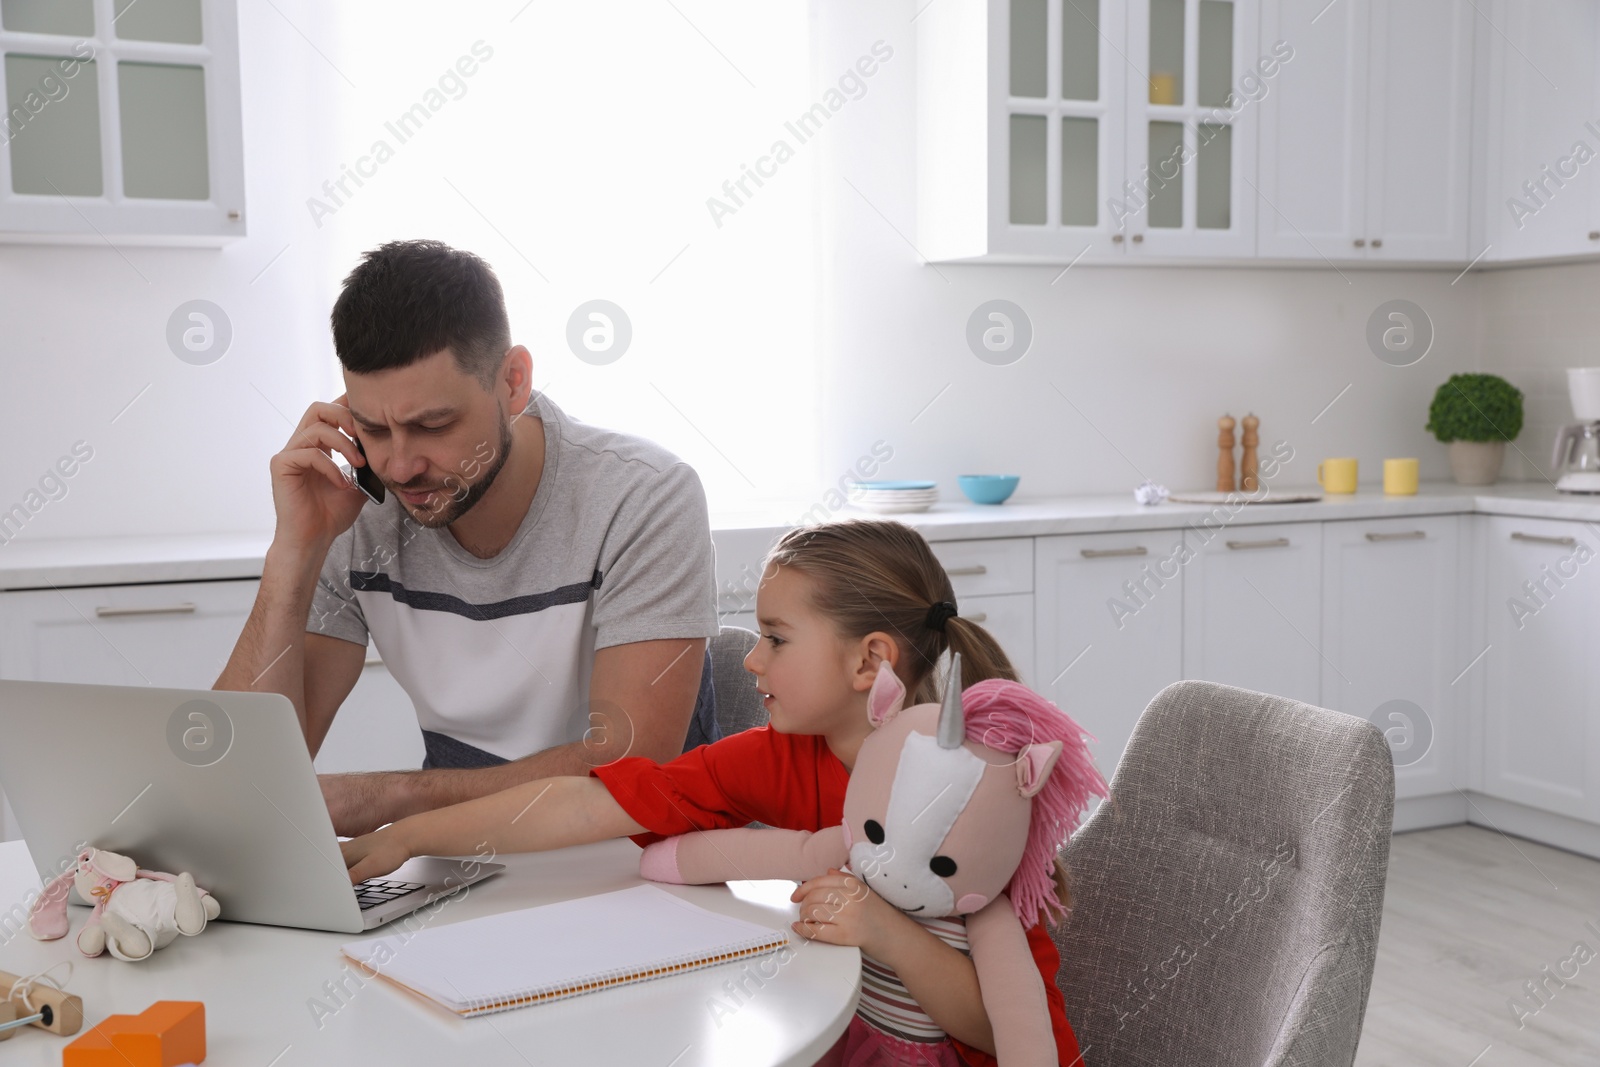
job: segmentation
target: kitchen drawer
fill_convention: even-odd
[[[1016,670],[1022,684],[1034,685],[1034,598],[1031,593],[967,597],[960,602],[960,616],[985,628],[1001,647]]]
[[[951,579],[958,605],[964,609],[962,597],[1033,592],[1033,538],[1004,538],[977,540],[931,542],[931,548]]]
[[[226,662],[254,603],[257,581],[243,580],[14,591],[0,594],[0,678],[209,689]]]

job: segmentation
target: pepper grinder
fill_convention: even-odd
[[[1257,448],[1259,443],[1258,428],[1260,420],[1252,414],[1248,414],[1242,420],[1241,489],[1246,492],[1255,492],[1259,488],[1258,475],[1258,457]]]
[[[1217,441],[1219,452],[1217,464],[1217,491],[1230,492],[1235,491],[1234,432],[1235,420],[1229,415],[1225,415],[1217,421],[1219,429]]]

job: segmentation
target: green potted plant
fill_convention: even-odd
[[[1438,388],[1431,403],[1426,427],[1438,440],[1449,444],[1449,458],[1454,480],[1461,485],[1487,485],[1497,481],[1503,461],[1505,443],[1517,436],[1523,426],[1523,394],[1503,378],[1493,374],[1463,373],[1453,375]]]

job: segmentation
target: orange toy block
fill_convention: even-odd
[[[63,1067],[176,1067],[181,1064],[200,1064],[206,1055],[204,1003],[199,1002],[160,1001],[138,1015],[112,1015],[90,1029],[63,1049]]]

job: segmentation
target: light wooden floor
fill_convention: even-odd
[[[1392,840],[1383,917],[1374,978],[1355,1067],[1408,1067],[1437,1064],[1446,1067],[1594,1067],[1600,1063],[1600,899],[1600,862],[1479,827],[1465,825],[1396,835]],[[1544,984],[1542,1009],[1523,986],[1530,980]],[[1519,1024],[1511,1000],[1538,1014]],[[1585,964],[1573,951],[1580,942],[1594,953]],[[1573,974],[1564,986],[1544,975]]]

